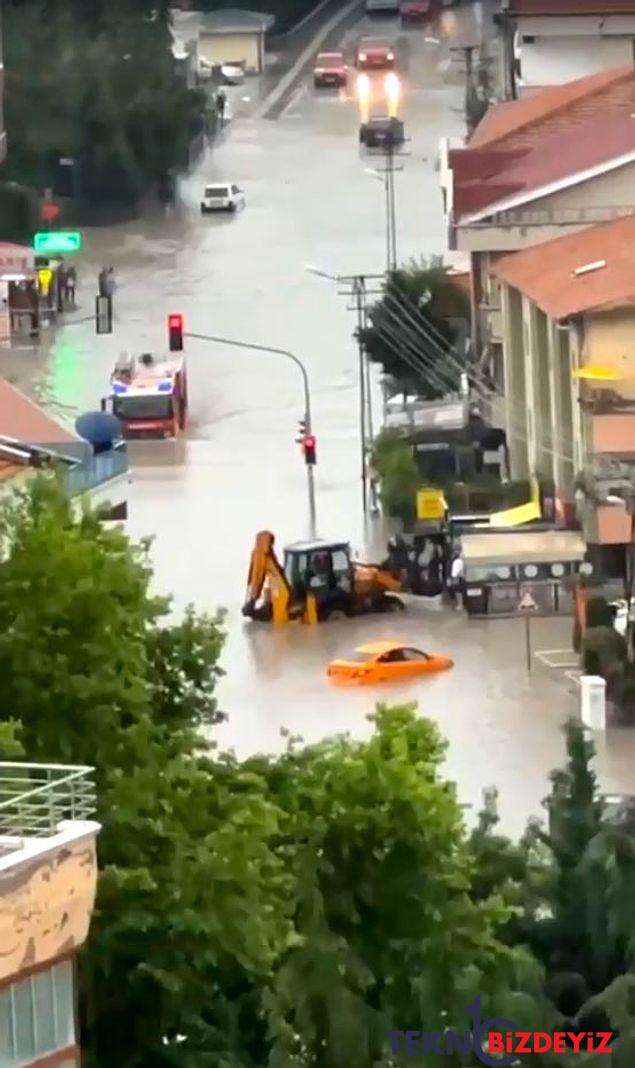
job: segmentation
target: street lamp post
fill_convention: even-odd
[[[307,437],[312,435],[312,419],[310,390],[308,374],[304,363],[292,352],[280,348],[253,343],[249,343],[212,335],[189,332],[185,332],[183,336],[196,340],[206,341],[243,349],[282,356],[293,362],[299,370],[302,376],[304,400],[304,419],[305,433]],[[307,467],[307,479],[310,538],[316,538],[316,505],[315,496],[314,465],[309,463]]]

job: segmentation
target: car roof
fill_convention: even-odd
[[[399,649],[404,648],[410,648],[402,642],[394,640],[380,640],[358,646],[355,651],[373,655],[379,655]]]

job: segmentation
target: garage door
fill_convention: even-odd
[[[201,35],[199,42],[199,56],[211,64],[229,63],[233,61],[244,63],[247,70],[254,71],[259,71],[259,33],[246,33],[244,34],[210,35]]]

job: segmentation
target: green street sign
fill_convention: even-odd
[[[81,248],[82,242],[82,236],[80,232],[60,231],[51,230],[35,233],[33,239],[33,248],[36,253],[68,253],[77,251]]]

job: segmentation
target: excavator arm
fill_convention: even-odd
[[[250,559],[247,584],[246,598],[242,610],[243,615],[254,620],[271,620],[282,623],[289,620],[291,608],[291,591],[285,575],[275,553],[274,547],[275,537],[270,531],[261,531],[256,536]]]

